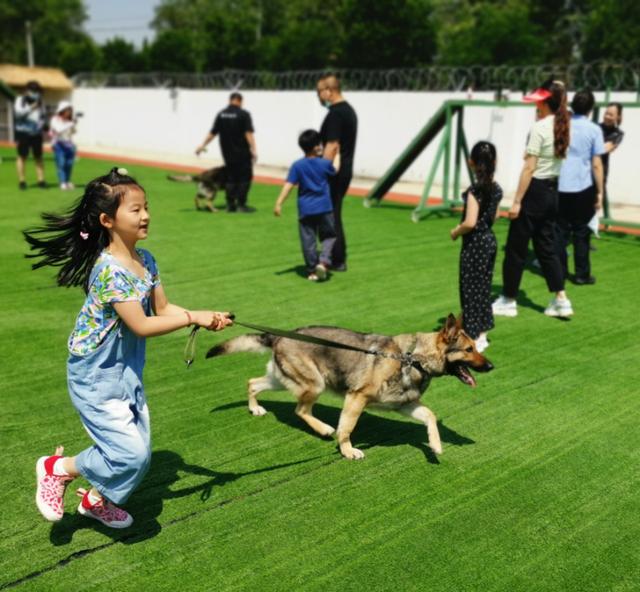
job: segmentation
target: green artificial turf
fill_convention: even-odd
[[[352,440],[368,455],[361,463],[342,460],[333,441],[317,437],[295,416],[293,397],[283,392],[262,393],[268,416],[254,419],[246,410],[246,380],[262,374],[267,355],[241,354],[205,361],[208,347],[245,331],[237,326],[221,334],[201,333],[195,365],[187,371],[182,360],[187,330],[149,340],[145,384],[152,416],[153,458],[149,474],[126,506],[136,520],[130,530],[110,531],[76,514],[75,484],[67,492],[65,518],[55,525],[42,520],[34,504],[36,459],[63,443],[71,455],[90,444],[67,395],[65,377],[66,341],[84,297],[80,289],[55,288],[52,270],[31,271],[20,229],[37,224],[40,211],[64,209],[76,195],[58,189],[18,191],[12,152],[5,149],[0,167],[0,216],[2,404],[1,408],[0,589],[41,590],[173,590],[510,591],[608,592],[640,589],[640,401],[637,376],[640,355],[639,274],[640,241],[633,237],[604,234],[591,258],[598,285],[568,288],[576,315],[569,321],[547,318],[541,313],[549,298],[543,279],[531,270],[525,272],[519,317],[497,319],[487,354],[497,368],[471,389],[453,378],[435,379],[423,399],[439,418],[445,453],[436,460],[427,449],[425,427],[391,412],[367,411],[357,426]],[[249,201],[259,209],[254,215],[195,212],[192,185],[167,182],[163,170],[128,165],[148,192],[152,216],[150,236],[144,245],[155,255],[169,300],[188,307],[235,311],[238,319],[288,329],[309,324],[327,324],[387,334],[434,330],[449,312],[458,312],[458,245],[448,238],[454,219],[433,217],[416,225],[409,220],[410,208],[390,203],[366,211],[358,197],[345,200],[344,216],[349,245],[349,271],[317,285],[302,277],[294,199],[287,202],[282,220],[271,213],[279,187],[254,184]],[[80,159],[73,178],[79,184],[107,171],[112,163]],[[336,426],[342,399],[325,393],[316,407],[318,417]],[[498,294],[507,222],[495,225],[500,247],[494,283]],[[54,166],[47,159],[47,178],[54,183]]]

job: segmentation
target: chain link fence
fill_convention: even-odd
[[[458,67],[439,66],[409,69],[372,70],[352,69],[337,69],[330,72],[339,76],[345,89],[355,91],[463,91],[470,88],[477,91],[492,91],[506,89],[525,91],[529,90],[551,76],[565,81],[571,89],[590,88],[594,90],[629,91],[640,92],[640,60],[618,64],[600,62],[574,65],[498,66],[480,66]],[[206,73],[186,73],[162,72],[113,74],[103,73],[78,73],[73,80],[76,87],[102,87],[179,88],[233,90],[314,90],[319,77],[328,70],[307,70],[282,72],[260,71],[225,70]]]

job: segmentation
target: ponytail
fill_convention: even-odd
[[[32,265],[32,270],[47,266],[60,267],[57,276],[57,285],[66,287],[82,285],[87,293],[91,271],[98,256],[110,243],[110,236],[107,229],[100,223],[100,215],[104,213],[111,218],[115,218],[117,210],[129,186],[136,186],[142,188],[128,173],[125,169],[115,167],[106,175],[95,179],[87,185],[83,196],[64,214],[43,213],[41,217],[44,223],[41,227],[25,230],[23,234],[33,253],[26,254],[27,258],[41,259]]]
[[[478,186],[482,189],[489,191],[493,183],[493,179],[495,171],[496,157],[496,148],[492,143],[485,141],[481,141],[475,144],[471,152],[470,157],[474,165],[475,172]]]
[[[549,98],[545,100],[554,114],[554,154],[556,158],[565,158],[569,146],[570,138],[570,119],[569,112],[567,108],[567,96],[565,86],[563,82],[553,80],[548,89],[551,94]]]

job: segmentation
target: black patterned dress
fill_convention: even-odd
[[[471,338],[477,339],[481,333],[488,331],[494,327],[494,322],[491,303],[491,287],[497,251],[497,241],[492,228],[498,206],[503,194],[501,188],[497,183],[493,183],[490,188],[483,188],[476,184],[472,185],[463,194],[464,206],[462,221],[466,215],[468,195],[471,191],[479,204],[478,222],[472,231],[462,236],[462,246],[460,256],[459,276],[460,296],[464,329]]]

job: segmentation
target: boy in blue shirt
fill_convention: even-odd
[[[281,217],[281,208],[294,186],[298,185],[298,208],[300,239],[309,281],[325,280],[327,276],[327,270],[331,263],[331,254],[336,238],[332,203],[330,194],[329,177],[337,174],[330,160],[319,157],[322,153],[322,144],[320,134],[314,130],[306,130],[299,137],[298,143],[305,156],[292,164],[286,180],[274,207],[274,216]],[[321,251],[318,255],[317,240],[321,242]]]

